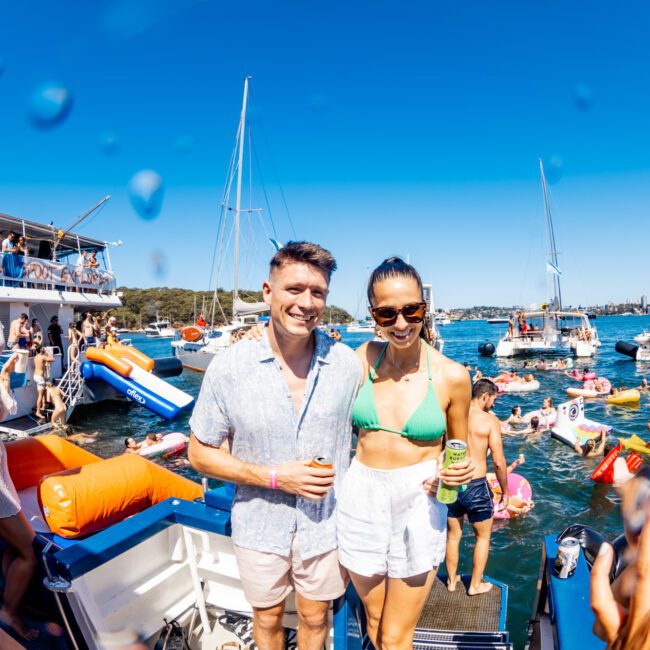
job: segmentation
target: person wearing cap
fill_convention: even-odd
[[[108,320],[105,328],[106,342],[108,347],[115,344],[118,342],[119,338],[117,331],[116,324],[117,319],[112,315]]]

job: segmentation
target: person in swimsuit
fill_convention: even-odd
[[[446,564],[448,576],[447,589],[454,592],[460,579],[457,573],[459,558],[459,550],[465,516],[472,526],[476,539],[472,562],[472,576],[467,591],[468,595],[473,596],[488,592],[494,583],[483,581],[483,575],[489,555],[494,506],[486,476],[488,452],[491,454],[494,471],[502,492],[502,507],[507,508],[509,497],[507,477],[507,466],[504,455],[501,434],[501,424],[497,417],[490,412],[498,395],[498,387],[488,379],[483,379],[473,385],[468,424],[468,448],[476,464],[475,472],[467,490],[459,494],[456,501],[447,506],[448,535],[446,551]]]
[[[46,378],[49,374],[49,364],[54,363],[54,357],[50,355],[45,347],[41,346],[36,349],[34,360],[34,368],[33,379],[37,389],[37,400],[35,412],[36,419],[43,419],[44,417],[41,412],[45,405]]]
[[[440,470],[445,430],[450,439],[466,441],[471,384],[467,369],[441,354],[429,344],[425,322],[426,309],[420,276],[412,266],[397,257],[387,259],[372,273],[368,285],[368,297],[372,314],[385,342],[367,342],[357,352],[363,364],[366,379],[356,398],[352,410],[352,422],[359,428],[358,449],[337,495],[337,530],[340,562],[347,569],[365,608],[368,634],[375,648],[412,649],[415,627],[445,553],[446,533],[446,506],[434,499],[438,476],[451,487],[469,483],[475,466],[470,458],[445,470]]]
[[[22,511],[19,498],[9,473],[6,448],[0,440],[0,537],[7,545],[3,558],[5,581],[2,606],[0,608],[0,622],[11,627],[18,635],[29,641],[37,636],[37,631],[29,629],[19,616],[19,609],[26,591],[30,583],[37,565],[37,560],[32,546],[35,535],[33,530]]]

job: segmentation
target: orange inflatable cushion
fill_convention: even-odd
[[[93,347],[88,347],[86,350],[86,358],[90,361],[100,363],[110,368],[123,377],[129,377],[132,370],[132,365],[127,361],[116,356],[110,352],[110,349],[104,349]]]
[[[50,530],[54,533],[67,538],[73,538],[90,534],[108,527],[157,503],[171,497],[175,497],[192,500],[201,496],[202,492],[200,486],[135,454],[124,454],[117,457],[42,477],[38,492],[39,505]]]
[[[59,436],[51,434],[46,434],[31,438],[27,438],[5,443],[9,472],[17,491],[38,485],[40,480],[43,476],[71,468],[99,462],[100,458]]]
[[[113,344],[108,349],[113,355],[123,360],[125,359],[133,363],[148,372],[152,371],[154,367],[154,360],[141,352],[132,346],[126,346],[119,344]]]

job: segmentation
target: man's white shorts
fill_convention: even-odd
[[[423,482],[437,474],[437,461],[429,461],[393,470],[383,470],[370,468],[353,459],[337,496],[337,529],[340,563],[350,571],[364,576],[385,575],[396,578],[404,578],[426,573],[441,563],[445,556],[447,524],[447,507],[424,492]]]

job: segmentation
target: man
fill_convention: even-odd
[[[58,347],[61,354],[63,354],[63,346],[62,337],[63,331],[59,323],[57,316],[53,316],[50,321],[47,332],[50,346]]]
[[[448,590],[454,591],[460,578],[457,574],[459,550],[465,514],[474,530],[476,540],[473,558],[472,576],[467,593],[471,596],[488,592],[493,584],[481,581],[488,559],[493,516],[493,502],[486,478],[488,448],[491,452],[495,473],[503,494],[502,503],[504,509],[508,507],[507,466],[504,457],[501,434],[501,423],[496,416],[490,413],[498,393],[496,385],[488,379],[480,379],[473,385],[468,422],[468,452],[475,464],[474,477],[465,492],[459,492],[457,501],[448,506],[448,531],[446,553],[446,564],[448,575]]]
[[[286,597],[295,588],[299,623],[297,643],[301,650],[321,650],[326,640],[328,603],[345,592],[345,582],[337,555],[334,484],[340,482],[349,462],[351,443],[351,406],[362,376],[361,364],[350,348],[338,344],[316,328],[325,308],[331,274],[337,265],[330,251],[308,242],[291,242],[279,250],[271,260],[268,280],[263,285],[263,296],[270,309],[270,322],[259,340],[244,340],[224,351],[209,367],[191,420],[190,461],[199,472],[238,484],[232,511],[232,536],[244,592],[253,609],[253,635],[259,650],[280,650],[284,648],[283,616]],[[334,469],[310,467],[310,462],[316,455],[331,458]],[[229,438],[232,454],[219,448]]]
[[[36,404],[35,415],[37,419],[45,419],[41,411],[45,406],[46,379],[50,374],[49,369],[55,358],[49,354],[44,346],[40,346],[35,350],[33,379],[36,386],[38,395]]]
[[[9,231],[6,238],[2,242],[2,253],[13,253],[15,250],[15,244],[13,243],[15,239],[15,232]]]
[[[91,312],[87,312],[84,319],[82,323],[82,334],[84,339],[87,346],[95,345],[96,340],[95,335],[95,321],[93,316]]]
[[[29,328],[28,315],[25,313],[21,313],[18,319],[11,322],[7,346],[11,349],[27,349],[27,343],[29,339]]]

